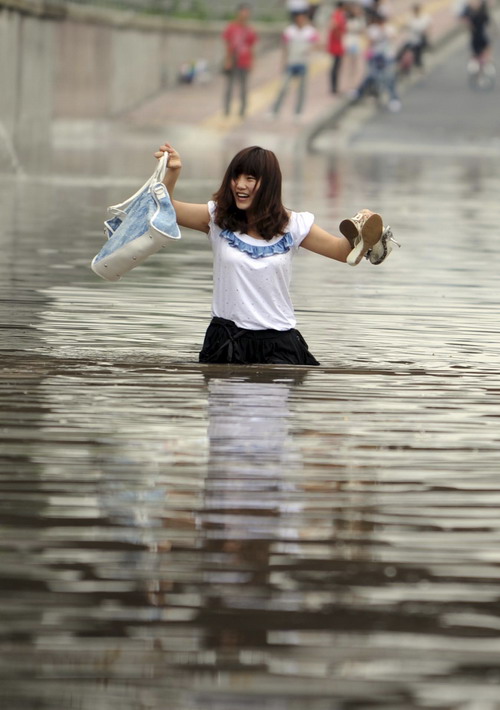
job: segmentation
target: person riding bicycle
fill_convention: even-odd
[[[491,44],[488,29],[491,20],[488,6],[486,0],[468,0],[461,14],[461,18],[465,21],[469,29],[470,35],[471,63],[470,69],[479,68],[479,64],[484,63],[489,60],[490,48]]]

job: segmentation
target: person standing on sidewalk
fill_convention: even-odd
[[[332,13],[330,20],[327,49],[332,58],[332,62],[330,74],[330,88],[332,93],[336,94],[338,90],[338,81],[340,69],[345,51],[344,42],[343,42],[346,31],[347,21],[343,0],[337,2],[336,8]]]
[[[429,44],[428,34],[431,23],[431,17],[423,12],[420,3],[415,3],[412,7],[412,15],[406,26],[408,36],[398,53],[398,61],[400,69],[408,71],[413,66],[422,71],[423,69],[423,57],[424,50],[428,48]]]
[[[363,54],[365,46],[366,22],[366,16],[363,7],[358,2],[348,4],[346,12],[346,30],[343,41],[345,51],[343,63],[344,67],[343,74],[347,72],[348,80],[350,85],[358,81],[362,74],[364,63],[364,59]]]
[[[230,114],[233,91],[235,84],[239,84],[240,92],[240,107],[239,116],[244,117],[247,108],[248,76],[253,64],[253,48],[258,38],[257,33],[249,24],[251,10],[249,4],[243,3],[238,7],[235,19],[227,25],[223,33],[223,37],[226,47],[226,53],[224,63],[224,71],[227,80],[224,97],[224,111],[226,116]]]
[[[283,82],[272,109],[273,117],[277,116],[293,79],[297,79],[298,83],[295,116],[299,117],[303,110],[305,97],[309,59],[312,49],[318,46],[320,38],[318,31],[311,23],[307,12],[295,14],[293,23],[284,30],[282,38],[283,44],[285,65]]]

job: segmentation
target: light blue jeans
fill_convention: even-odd
[[[285,97],[287,95],[292,79],[296,77],[298,79],[297,98],[295,110],[295,114],[298,115],[302,112],[304,106],[307,78],[307,65],[303,64],[294,64],[286,67],[285,74],[279,93],[273,107],[273,112],[276,116],[280,110]]]
[[[391,100],[399,100],[399,97],[396,86],[396,73],[395,62],[378,57],[375,57],[369,60],[367,73],[357,90],[357,94],[360,99],[370,88],[381,89],[385,89],[388,93]]]

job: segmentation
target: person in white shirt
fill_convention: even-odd
[[[429,15],[422,13],[421,4],[415,3],[412,8],[412,14],[411,18],[406,25],[407,36],[406,40],[398,53],[398,59],[405,69],[406,62],[405,57],[409,55],[413,64],[419,69],[423,69],[423,61],[422,56],[429,43],[428,35],[431,23],[431,19]]]
[[[295,110],[296,117],[301,114],[304,107],[309,59],[312,49],[318,45],[320,38],[318,31],[310,22],[308,13],[300,12],[295,15],[293,23],[285,29],[282,36],[284,53],[284,76],[282,84],[272,109],[273,116],[277,116],[289,89],[292,80],[296,79],[298,83]]]
[[[355,265],[367,254],[381,246],[385,232],[380,215],[365,209],[352,220],[344,220],[349,228],[359,224],[359,238],[354,240],[347,236],[336,236],[318,226],[310,212],[294,212],[285,208],[282,202],[282,176],[278,160],[273,152],[257,146],[242,149],[231,160],[219,188],[207,204],[194,204],[174,200],[173,193],[182,165],[180,155],[172,145],[164,143],[155,154],[158,159],[167,151],[169,158],[164,183],[170,195],[179,225],[206,234],[214,255],[212,316],[199,357],[201,363],[318,365],[296,326],[296,318],[290,295],[292,261],[301,247],[334,260]]]

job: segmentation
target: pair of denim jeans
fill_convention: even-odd
[[[307,79],[307,70],[308,68],[306,64],[291,64],[286,67],[285,74],[279,93],[273,107],[273,112],[276,116],[281,108],[283,102],[289,90],[292,80],[296,78],[298,80],[297,93],[297,97],[295,107],[295,114],[298,115],[302,113],[304,107]]]
[[[373,88],[377,92],[381,90],[386,90],[389,96],[390,100],[399,100],[396,85],[396,70],[395,61],[378,55],[369,59],[368,64],[368,70],[366,75],[356,92],[360,98]]]
[[[239,114],[242,118],[246,114],[247,106],[248,78],[249,70],[247,69],[236,66],[227,70],[226,73],[227,81],[224,102],[224,110],[226,116],[230,114],[233,93],[236,84],[239,85],[240,101],[240,107]]]

